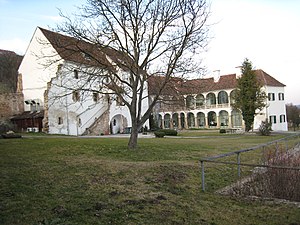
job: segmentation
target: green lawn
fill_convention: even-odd
[[[206,134],[204,138],[187,138],[139,139],[139,149],[133,151],[126,149],[128,139],[112,138],[93,138],[89,139],[65,137],[28,137],[21,139],[0,139],[0,224],[122,224],[260,224],[300,224],[300,208],[283,204],[274,205],[261,201],[254,201],[232,198],[215,194],[214,191],[229,184],[235,178],[230,167],[209,165],[207,174],[208,192],[201,192],[200,170],[198,160],[202,157],[223,153],[255,145],[277,139],[283,136],[275,136],[265,137],[253,135],[218,135],[214,133],[213,138]],[[197,131],[195,136],[202,136]]]

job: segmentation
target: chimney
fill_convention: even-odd
[[[219,81],[220,77],[220,70],[215,70],[213,71],[213,75],[214,81],[215,83]]]
[[[236,76],[236,79],[240,78],[242,75],[242,74],[241,70],[242,66],[239,66],[235,67],[235,69],[236,73],[235,71]]]

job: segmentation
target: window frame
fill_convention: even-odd
[[[269,94],[268,92],[268,101],[275,101],[275,93],[270,92]]]
[[[277,115],[271,115],[270,114],[269,119],[272,124],[276,124],[277,123],[276,116]]]

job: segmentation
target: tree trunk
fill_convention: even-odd
[[[130,138],[128,144],[128,148],[131,149],[135,149],[137,146],[138,135],[138,131],[137,124],[134,124],[133,122],[132,126]]]

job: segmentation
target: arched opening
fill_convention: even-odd
[[[187,120],[189,129],[190,128],[195,127],[195,117],[193,113],[189,112],[187,115]]]
[[[242,115],[240,111],[236,109],[234,109],[234,111],[233,109],[231,113],[232,127],[242,127]]]
[[[194,109],[195,107],[195,100],[193,96],[192,95],[188,95],[186,98],[186,107],[189,109]]]
[[[113,117],[112,118],[110,122],[110,130],[111,134],[125,133],[124,132],[124,130],[127,126],[128,128],[128,123],[126,117],[122,116],[124,115],[118,114]]]
[[[208,106],[212,106],[216,105],[216,97],[214,93],[209,93],[208,95],[207,93],[206,102],[207,107]]]
[[[198,94],[196,97],[196,108],[203,108],[205,104],[205,99],[203,95],[202,94]]]
[[[220,91],[218,94],[218,104],[227,104],[228,102],[228,96],[227,92],[223,91]]]
[[[227,111],[223,110],[219,112],[220,127],[221,126],[228,126],[229,120],[229,115]]]
[[[217,120],[216,113],[214,111],[210,111],[208,114],[208,123],[210,127],[216,127],[217,125]]]
[[[205,115],[204,113],[200,112],[198,112],[197,115],[198,126],[201,127],[205,127],[206,126]]]
[[[171,118],[170,114],[165,114],[164,117],[164,127],[167,129],[171,128],[170,127]]]
[[[185,127],[185,114],[184,113],[180,113],[180,117],[181,127],[183,130]]]
[[[178,123],[178,113],[174,113],[172,116],[173,124],[173,128],[178,128],[179,124]]]
[[[162,115],[159,114],[158,119],[158,128],[162,129],[163,128],[162,123]]]

